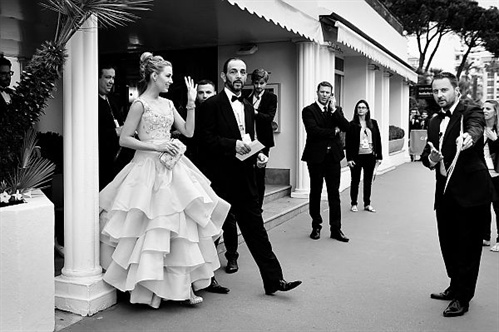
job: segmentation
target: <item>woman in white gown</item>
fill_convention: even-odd
[[[170,100],[160,97],[160,93],[167,92],[172,82],[172,65],[161,57],[147,52],[141,55],[140,73],[147,86],[145,90],[131,107],[120,136],[120,146],[136,149],[134,159],[100,192],[101,262],[105,270],[104,281],[121,291],[130,291],[130,303],[142,303],[158,308],[162,300],[186,301],[191,304],[202,303],[202,298],[195,295],[194,291],[208,287],[215,270],[221,267],[213,240],[221,235],[221,227],[230,207],[228,203],[219,198],[211,188],[209,180],[183,155],[171,170],[160,162],[159,155],[164,152],[174,156],[181,153],[179,144],[170,139],[170,130],[173,124],[184,136],[191,137],[194,131],[196,87],[190,77],[184,78],[188,92],[187,115],[185,122]]]

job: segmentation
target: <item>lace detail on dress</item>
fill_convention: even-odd
[[[168,106],[167,110],[167,114],[153,110],[143,99],[137,98],[135,102],[140,101],[144,107],[144,112],[142,116],[142,121],[141,128],[146,135],[148,139],[170,139],[170,130],[174,122],[173,105],[171,101],[165,99]]]

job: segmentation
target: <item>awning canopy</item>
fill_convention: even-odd
[[[370,37],[340,17],[334,14],[330,15],[332,16],[321,17],[322,24],[331,25],[337,28],[335,36],[325,34],[324,39],[331,42],[339,42],[358,52],[410,81],[417,82],[418,75],[411,66]]]
[[[311,17],[283,1],[277,0],[256,1],[254,0],[226,0],[233,5],[236,5],[243,10],[245,10],[252,14],[254,14],[287,30],[302,36],[312,41],[319,43],[323,43],[323,38],[321,25],[317,18]]]

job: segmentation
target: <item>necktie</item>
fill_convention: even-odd
[[[234,95],[233,97],[232,95],[231,102],[237,101],[235,100],[239,100],[242,104],[244,100],[244,97],[243,96],[239,96],[239,97]]]
[[[323,109],[323,113],[322,111],[323,117],[327,120],[329,118],[330,112],[328,110],[327,106],[324,106]]]

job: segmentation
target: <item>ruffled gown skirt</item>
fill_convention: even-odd
[[[130,302],[147,304],[157,308],[162,300],[185,300],[190,298],[191,287],[196,290],[208,287],[215,270],[219,268],[220,264],[214,242],[222,233],[222,225],[230,208],[229,204],[217,196],[210,186],[210,182],[186,157],[182,157],[171,171],[167,169],[159,162],[158,152],[137,151],[134,158],[100,194],[101,261],[102,266],[106,271],[103,279],[118,290],[130,292]]]

